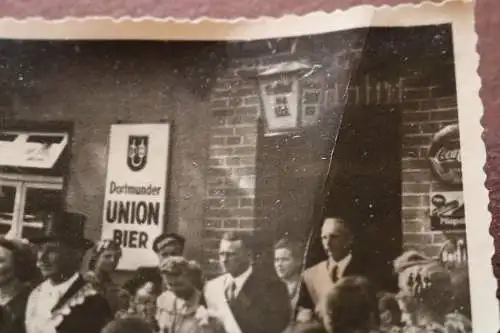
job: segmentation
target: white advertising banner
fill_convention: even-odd
[[[140,266],[157,266],[157,259],[152,247],[153,239],[163,232],[167,187],[167,176],[169,172],[170,123],[155,123],[153,124],[115,124],[111,126],[109,140],[106,188],[103,210],[101,239],[113,239],[121,245],[123,254],[118,266],[118,270],[134,270]]]

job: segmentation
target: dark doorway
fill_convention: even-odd
[[[330,115],[330,119],[322,122],[320,126],[294,134],[287,134],[276,136],[264,136],[262,130],[258,141],[257,158],[256,197],[257,221],[260,233],[258,238],[260,244],[259,251],[272,248],[272,244],[285,235],[293,239],[306,243],[312,227],[316,224],[317,204],[320,200],[324,203],[324,195],[322,190],[326,179],[330,153],[337,133],[338,121]],[[262,254],[263,258],[272,259],[272,253]]]
[[[401,204],[401,111],[393,106],[348,107],[344,113],[334,153],[334,161],[337,170],[332,178],[329,196],[326,200],[325,214],[329,216],[338,214],[349,220],[353,225],[356,235],[356,239],[354,251],[365,258],[376,269],[382,273],[381,282],[386,288],[393,289],[395,283],[391,270],[392,260],[401,253],[402,247]]]
[[[321,128],[299,136],[261,137],[258,146],[257,204],[259,225],[262,233],[261,241],[267,240],[268,245],[286,232],[295,238],[306,239],[311,235],[311,241],[306,260],[307,267],[327,258],[320,244],[319,227],[324,216],[338,214],[353,222],[356,235],[355,252],[366,258],[366,262],[382,275],[380,281],[385,288],[391,290],[396,286],[394,277],[391,273],[392,260],[402,252],[401,200],[401,110],[389,105],[384,107],[372,106],[357,107],[349,106],[332,114],[343,114],[339,129],[337,119]],[[333,174],[327,176],[330,151],[334,147]],[[327,177],[329,186],[327,198],[323,190]]]

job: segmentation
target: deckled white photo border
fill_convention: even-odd
[[[316,34],[369,26],[404,26],[452,23],[456,71],[457,95],[462,154],[463,177],[470,273],[472,314],[474,333],[498,332],[500,324],[500,314],[495,292],[497,284],[492,272],[490,259],[494,251],[493,241],[489,233],[489,227],[491,216],[488,210],[488,194],[484,184],[486,179],[483,169],[486,159],[486,153],[481,136],[483,129],[480,122],[483,112],[483,107],[479,95],[481,83],[477,70],[479,62],[479,56],[476,51],[477,36],[474,29],[473,2],[465,1],[446,1],[439,4],[426,2],[419,5],[407,4],[389,7],[360,6],[328,14],[323,12],[312,13],[301,17],[288,15],[278,19],[273,18],[224,20],[212,20],[205,18],[194,21],[147,18],[135,19],[129,18],[115,19],[98,17],[81,19],[72,18],[56,21],[48,21],[37,18],[21,21],[9,18],[0,19],[0,38],[15,39],[64,39],[111,40],[116,39],[141,40],[250,40]]]

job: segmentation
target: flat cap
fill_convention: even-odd
[[[177,246],[181,248],[183,251],[185,243],[185,238],[175,233],[163,233],[156,238],[153,243],[153,251],[158,252],[163,248],[169,246]]]

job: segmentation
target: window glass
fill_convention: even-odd
[[[8,232],[11,226],[14,216],[14,212],[16,192],[16,187],[12,186],[4,185],[0,185],[0,234],[4,234]]]
[[[43,216],[49,212],[58,209],[62,203],[62,191],[58,189],[48,189],[28,187],[26,189],[26,197],[23,216],[23,220],[22,237],[30,238],[38,235],[41,231]]]

